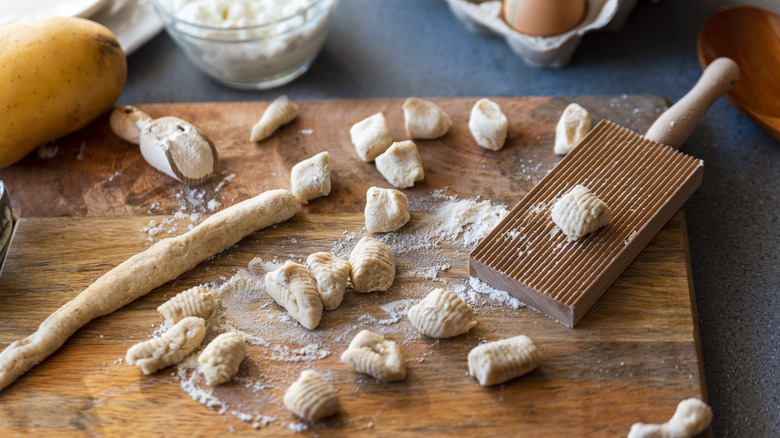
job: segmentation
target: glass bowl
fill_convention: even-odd
[[[251,2],[222,3],[233,10],[228,11],[213,7],[203,7],[194,0],[151,0],[161,18],[169,35],[197,67],[217,81],[233,88],[246,89],[266,89],[286,84],[306,72],[324,44],[330,19],[338,0],[315,0],[296,11],[272,22],[259,23],[260,18],[254,14],[262,15],[264,11],[258,9],[251,11]],[[256,5],[278,3],[281,9],[283,1],[271,2],[267,0]]]

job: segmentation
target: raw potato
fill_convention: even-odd
[[[16,162],[43,143],[57,139],[82,128],[112,107],[122,92],[127,77],[127,66],[125,56],[115,37],[108,29],[92,21],[78,18],[53,17],[0,26],[0,121],[0,169]]]
[[[37,331],[24,339],[13,342],[0,353],[0,389],[4,388],[29,369],[58,349],[73,333],[93,319],[108,314],[195,267],[201,262],[232,246],[252,232],[289,219],[301,208],[298,201],[288,190],[271,190],[216,213],[185,234],[162,240],[140,253],[128,259],[109,271],[42,322]]]

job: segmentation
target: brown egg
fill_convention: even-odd
[[[504,18],[509,25],[519,32],[535,36],[554,36],[565,32],[576,26],[584,16],[586,5],[586,0],[504,0],[503,5]]]

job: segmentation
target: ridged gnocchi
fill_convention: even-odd
[[[230,332],[221,334],[211,341],[204,349],[198,357],[199,369],[204,376],[208,385],[217,385],[229,381],[237,372],[246,355],[246,343],[242,335],[236,332]]]
[[[609,207],[588,189],[582,185],[577,185],[559,199],[554,205],[551,212],[552,220],[571,241],[577,240],[585,235],[596,231],[610,222],[611,214]]]
[[[446,134],[451,126],[452,122],[448,114],[440,107],[434,103],[426,100],[415,98],[408,98],[403,105],[404,118],[406,130],[411,139],[434,139],[442,136]]]
[[[160,336],[137,344],[128,349],[126,356],[126,362],[132,366],[136,365],[141,368],[144,374],[150,374],[179,362],[200,345],[206,333],[205,320],[198,317],[186,317],[180,321]]]
[[[467,332],[478,323],[474,310],[456,294],[441,288],[436,288],[421,301],[409,309],[407,316],[414,327],[423,334],[435,338],[446,338],[456,336]]]
[[[306,262],[308,268],[312,273],[316,280],[318,290],[325,310],[332,310],[337,308],[343,300],[344,295],[350,275],[351,269],[349,262],[331,254],[324,252],[318,252],[308,256]]]
[[[194,316],[202,318],[206,320],[210,319],[216,312],[217,304],[215,297],[202,285],[198,285],[179,293],[158,307],[157,310],[164,318],[167,326],[171,327],[184,318],[190,316]]]
[[[366,197],[367,199],[364,214],[366,228],[369,233],[381,233],[395,230],[406,224],[410,219],[410,214],[408,210],[408,200],[405,194],[397,190],[372,187],[368,189]]]
[[[421,157],[417,148],[414,142],[407,140],[393,143],[387,150],[375,159],[376,168],[385,178],[389,182],[394,186],[400,188],[405,188],[412,187],[415,182],[424,180],[424,171]]]
[[[498,384],[531,372],[541,364],[543,358],[541,353],[527,336],[521,335],[515,337],[483,344],[472,349],[468,355],[469,374],[477,379],[480,385],[485,386]]]
[[[393,141],[385,116],[380,112],[354,124],[350,129],[350,137],[358,155],[364,162],[370,162],[383,153],[389,148]]]
[[[346,350],[341,354],[341,361],[353,368],[356,372],[367,374],[377,379],[387,381],[395,381],[404,379],[406,375],[406,369],[404,356],[397,343],[386,339],[380,335],[368,330],[362,330],[353,339]]]
[[[563,112],[557,124],[554,147],[554,152],[559,155],[565,155],[579,143],[590,130],[591,126],[591,115],[586,109],[576,103],[572,103],[567,106]]]
[[[711,408],[705,403],[699,399],[695,398],[690,398],[680,402],[675,412],[668,422],[661,424],[653,424],[635,423],[631,428],[627,438],[691,438],[702,432],[710,426],[713,414]]]
[[[478,145],[484,148],[492,150],[500,150],[504,145],[506,139],[508,127],[508,120],[498,104],[488,99],[484,98],[477,101],[472,108],[468,124],[470,130]]]
[[[337,391],[323,376],[316,372],[311,370],[304,370],[297,381],[292,384],[286,391],[283,399],[285,407],[297,416],[310,421],[316,421],[320,419],[337,413],[339,409],[339,401]]]
[[[282,95],[274,100],[264,112],[259,121],[253,126],[250,137],[250,141],[255,142],[261,141],[269,137],[279,128],[295,119],[298,113],[298,105],[290,101],[286,95]]]
[[[329,153],[324,151],[298,163],[291,170],[291,190],[294,196],[303,204],[307,204],[309,200],[328,195],[331,190],[331,162]]]
[[[353,286],[356,292],[360,292],[385,291],[391,287],[395,277],[395,271],[396,267],[394,257],[390,248],[379,240],[369,237],[363,237],[353,249],[351,252],[349,260],[351,267],[351,278]]]
[[[323,311],[323,304],[318,291],[315,277],[305,266],[288,260],[284,265],[273,271],[267,273],[265,277],[266,292],[280,305],[285,308],[292,317],[308,329],[316,328],[319,324]]]

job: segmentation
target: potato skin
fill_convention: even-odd
[[[115,36],[105,27],[95,22],[80,18],[52,17],[8,25],[0,26],[0,121],[0,169],[11,165],[42,144],[59,138],[80,129],[111,108],[119,97],[126,82],[127,72],[126,58]]]

